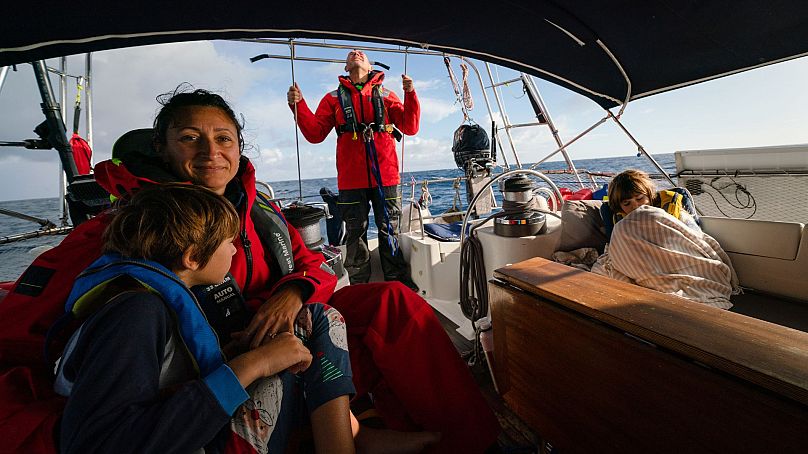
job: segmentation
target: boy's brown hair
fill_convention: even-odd
[[[650,203],[653,203],[656,191],[656,186],[647,173],[634,169],[629,169],[615,176],[608,186],[608,203],[613,213],[623,213],[621,205],[622,201],[632,198],[637,194],[645,194],[648,198]]]
[[[120,206],[112,221],[103,234],[104,252],[116,252],[126,257],[153,260],[173,270],[181,267],[183,254],[190,249],[192,259],[204,267],[222,242],[237,235],[239,228],[239,219],[234,207],[227,199],[201,186],[178,183],[169,183],[141,188],[127,203]]]

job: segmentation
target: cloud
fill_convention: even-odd
[[[273,73],[264,67],[250,66],[247,59],[236,58],[218,51],[212,42],[192,42],[131,48],[93,53],[93,78],[91,87],[93,99],[93,145],[95,162],[109,158],[113,142],[128,130],[150,126],[159,106],[155,99],[158,94],[170,91],[182,82],[188,82],[199,88],[207,88],[221,93],[236,105],[248,94],[257,82],[273,78]],[[57,163],[58,159],[55,150],[36,151],[8,148],[0,156],[0,199],[13,199],[57,196],[59,191],[51,191],[50,179],[56,180],[56,172],[38,171],[40,162]],[[0,140],[12,141],[36,137],[31,130],[45,118],[39,106],[41,101],[30,66],[20,64],[18,72],[10,72],[0,97],[4,112],[4,121],[0,123]],[[67,73],[72,74],[84,74],[84,57],[68,57]],[[69,78],[67,98],[67,126],[72,127],[72,101],[75,97],[75,82]],[[18,185],[7,184],[22,174],[39,175],[30,181],[39,181],[43,183],[29,185],[22,191]],[[86,125],[83,113],[81,120],[82,135]],[[52,76],[54,90],[58,91],[58,81]],[[59,65],[55,59],[47,62],[52,67]],[[7,115],[9,106],[13,107],[14,115]],[[84,95],[82,107],[87,108],[87,99]]]
[[[419,100],[421,108],[421,122],[436,123],[452,115],[460,112],[460,108],[457,104],[447,100],[430,97],[425,97],[419,96]]]
[[[404,147],[404,158],[405,172],[433,169],[450,168],[455,167],[454,158],[451,149],[451,140],[441,140],[430,138],[425,138],[417,136],[413,137],[409,136],[405,138]]]
[[[313,65],[313,69],[307,69],[305,70],[310,71],[314,74],[324,76],[331,76],[335,78],[339,75],[341,75],[345,73],[344,69],[346,64],[343,63],[325,63],[323,64]],[[296,62],[296,68],[305,63],[306,62]]]
[[[419,93],[426,92],[436,91],[441,90],[445,90],[448,84],[446,80],[440,79],[426,79],[424,80],[414,79],[414,82],[416,89]]]
[[[269,60],[250,65],[248,57],[267,51],[265,45],[219,41],[169,44],[94,53],[94,145],[96,160],[108,158],[113,142],[129,129],[150,126],[158,107],[155,96],[175,88],[181,81],[224,93],[238,113],[243,113],[246,120],[245,138],[253,147],[246,152],[256,163],[259,178],[271,181],[297,179],[296,128],[284,97],[291,80],[289,61]],[[805,105],[808,101],[808,91],[798,89],[808,73],[808,59],[803,58],[632,102],[621,121],[652,154],[678,150],[807,142]],[[441,61],[431,57],[422,59],[411,54],[407,70],[413,75],[421,104],[421,129],[418,136],[405,138],[405,169],[455,168],[451,148],[452,134],[462,118]],[[0,201],[56,196],[58,157],[53,150],[38,151],[4,147],[0,149]],[[13,141],[36,137],[31,130],[43,120],[38,92],[29,65],[20,65],[17,72],[10,72],[0,96],[3,120],[0,124],[0,140]],[[563,140],[569,140],[604,116],[604,112],[589,99],[540,80],[536,81]],[[633,154],[637,149],[614,124],[608,122],[569,148],[572,158]],[[336,76],[343,73],[341,63],[327,64],[296,61],[295,75],[311,108],[315,110],[322,96],[337,86]],[[333,133],[320,144],[310,144],[301,136],[297,137],[303,179],[335,176],[335,137]],[[535,161],[557,148],[547,127],[514,129],[513,134],[522,161]],[[533,121],[533,113],[518,83],[502,90],[502,99],[513,124]],[[476,80],[471,85],[476,103],[473,118],[490,133],[490,119]],[[404,66],[386,55],[377,57],[397,66],[387,74],[386,84],[401,96],[400,75]],[[342,59],[347,51],[306,51],[299,54]],[[83,57],[68,57],[68,73],[83,73]],[[72,103],[76,86],[71,80],[67,96],[68,123],[72,123]],[[517,74],[501,67],[496,76],[503,81]],[[503,133],[504,151],[511,153]],[[489,90],[493,110],[498,108]],[[755,115],[749,114],[749,106],[755,106]]]
[[[425,92],[434,92],[441,90],[445,93],[451,93],[451,90],[446,91],[448,84],[446,81],[439,79],[426,79],[422,80],[412,75],[411,76],[416,90],[419,95]],[[393,90],[398,94],[401,94],[402,90],[402,80],[400,75],[387,73],[385,76],[385,86]]]
[[[260,150],[258,158],[258,161],[262,164],[272,165],[282,161],[284,157],[283,152],[278,148],[265,148]]]

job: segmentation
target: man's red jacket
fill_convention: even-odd
[[[371,188],[378,186],[372,175],[361,133],[355,139],[351,132],[338,135],[336,155],[338,190]],[[340,103],[338,91],[334,90],[323,97],[314,114],[303,99],[298,104],[298,125],[305,138],[312,143],[321,143],[329,135],[330,131],[338,126],[347,123]],[[405,135],[415,135],[419,130],[420,105],[415,91],[406,92],[403,104],[393,92],[382,87],[382,94],[385,111],[385,122],[396,126]],[[374,71],[369,74],[369,79],[359,92],[347,76],[339,76],[339,84],[350,92],[357,123],[370,123],[374,121],[374,110],[371,102],[373,87],[382,84],[385,74],[380,71]],[[383,186],[397,185],[400,181],[395,139],[390,133],[380,132],[373,136],[378,155],[379,165]]]

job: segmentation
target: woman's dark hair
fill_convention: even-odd
[[[153,126],[154,132],[154,143],[166,145],[166,134],[178,111],[184,108],[199,106],[220,108],[233,122],[237,131],[240,153],[244,150],[243,127],[243,118],[241,122],[228,103],[219,95],[204,89],[195,89],[189,84],[183,83],[174,90],[157,96],[157,101],[162,107],[155,118]]]

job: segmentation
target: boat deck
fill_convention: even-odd
[[[483,395],[494,412],[502,428],[498,441],[500,452],[519,454],[527,453],[548,452],[542,445],[540,437],[534,432],[517,416],[506,407],[504,401],[496,391],[485,363],[478,363],[469,366],[472,373]],[[465,357],[469,355],[473,348],[473,342],[468,340],[457,332],[458,326],[439,312],[435,311],[444,328],[460,354]]]
[[[468,366],[483,395],[499,421],[502,431],[498,439],[498,444],[501,452],[511,454],[545,453],[550,452],[542,444],[540,437],[527,426],[522,420],[506,407],[504,401],[494,388],[491,376],[485,363],[479,363]],[[434,310],[436,315],[461,356],[466,357],[473,349],[473,342],[467,339],[457,331],[458,325],[442,314],[438,310]],[[369,239],[369,247],[371,254],[371,282],[379,282],[383,281],[378,251],[378,238]]]

